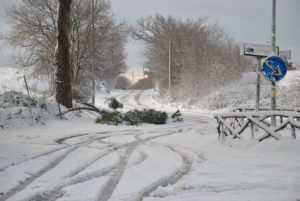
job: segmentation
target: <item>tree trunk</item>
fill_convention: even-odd
[[[56,61],[57,66],[56,77],[56,96],[57,102],[63,105],[68,108],[72,108],[72,83],[71,85],[72,78],[71,74],[70,55],[69,49],[70,49],[69,35],[70,29],[70,18],[71,4],[72,0],[59,0],[58,20],[57,23],[57,38]]]

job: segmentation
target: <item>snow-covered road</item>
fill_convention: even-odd
[[[218,141],[215,122],[211,118],[200,115],[199,111],[184,110],[187,121],[156,126],[146,124],[138,127],[130,126],[112,126],[95,124],[89,119],[76,119],[65,121],[53,121],[44,126],[27,127],[23,129],[10,129],[0,134],[0,201],[110,201],[198,201],[202,200],[211,201],[239,201],[243,200],[256,201],[284,201],[300,199],[300,145],[299,140],[284,139],[278,142],[271,139],[260,143],[248,140],[237,140],[229,141],[223,144]],[[150,107],[173,112],[177,107],[162,105],[155,101],[150,91],[118,91],[111,94],[119,99],[129,108],[139,108]]]
[[[26,156],[19,153],[15,153],[21,160],[12,160],[10,164],[1,167],[0,175],[1,183],[0,189],[1,195],[0,201],[9,200],[142,200],[143,196],[150,193],[159,186],[175,183],[191,169],[192,158],[177,147],[166,144],[153,143],[153,140],[168,136],[181,134],[195,125],[194,124],[177,124],[173,126],[162,126],[158,128],[151,129],[151,127],[141,129],[125,128],[118,130],[111,128],[111,131],[74,134],[61,138],[55,139],[55,133],[52,140],[44,144],[51,147],[49,150],[40,152],[36,149],[28,150]],[[15,143],[20,145],[31,143],[36,143],[43,134],[37,138],[27,139],[23,142],[25,136],[16,136]],[[12,152],[18,152],[18,150],[9,150]]]
[[[113,96],[120,100],[128,109],[133,109],[137,108],[139,109],[150,108],[154,108],[158,110],[162,110],[167,112],[171,114],[175,112],[176,110],[180,109],[181,112],[185,120],[190,121],[192,121],[200,123],[207,123],[207,121],[212,122],[213,124],[214,121],[211,114],[206,111],[194,109],[190,109],[182,107],[181,105],[177,104],[170,105],[170,103],[166,104],[158,102],[156,99],[157,95],[158,96],[157,92],[156,92],[152,90],[141,91],[137,90],[132,90],[134,91],[115,91],[112,93],[112,97]]]

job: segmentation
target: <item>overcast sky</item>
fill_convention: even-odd
[[[207,16],[218,22],[236,41],[247,41],[270,42],[271,38],[271,16],[272,0],[112,0],[112,8],[118,19],[127,21],[132,24],[137,19],[158,13],[166,16],[171,15],[185,19],[196,19],[200,17]],[[296,63],[300,64],[300,0],[277,0],[277,44],[282,49],[292,49],[292,58]],[[127,63],[130,68],[141,69],[143,58],[141,53],[142,48],[140,43],[131,42],[128,46],[128,58]],[[7,49],[5,45],[0,51],[0,66],[7,65],[8,59],[11,54],[11,49]],[[3,9],[0,8],[0,33],[6,32],[8,26],[4,24]],[[1,0],[0,5],[2,7],[1,3],[5,0]]]
[[[244,41],[271,42],[271,26],[272,4],[272,0],[112,0],[112,6],[113,10],[117,15],[119,19],[126,20],[131,23],[134,23],[136,19],[157,13],[167,16],[171,15],[185,19],[196,19],[207,15],[224,27],[228,34],[234,38],[238,42]],[[277,44],[282,49],[291,49],[293,59],[300,65],[300,0],[277,0]],[[141,69],[142,61],[142,48],[138,45],[129,44],[129,50],[128,65],[132,68]]]

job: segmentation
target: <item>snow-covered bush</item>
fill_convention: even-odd
[[[116,125],[120,124],[124,122],[122,115],[122,114],[116,111],[113,112],[105,111],[101,114],[101,117],[98,117],[95,122],[98,123],[112,125]]]
[[[183,120],[182,115],[180,111],[181,110],[177,110],[176,112],[171,115],[171,118],[173,122],[182,122]]]
[[[138,111],[138,115],[141,120],[143,123],[158,124],[165,124],[167,120],[168,116],[166,112],[157,111],[153,109],[145,109],[141,111]]]
[[[0,95],[0,108],[16,107],[20,106],[29,107],[27,106],[35,107],[37,106],[42,108],[46,106],[45,105],[40,103],[39,104],[37,100],[31,98],[30,100],[28,96],[28,95],[23,94],[22,92],[13,91],[9,91]]]
[[[47,109],[46,105],[39,100],[34,98],[30,98],[26,95],[21,92],[13,91],[8,91],[0,95],[0,127],[2,128],[13,127],[18,126],[24,124],[31,124],[35,122],[43,123],[50,115]]]
[[[116,99],[117,98],[112,97],[108,99],[107,100],[109,108],[114,109],[112,110],[117,110],[119,108],[123,108],[123,104]]]
[[[124,124],[129,125],[139,125],[142,123],[157,124],[165,124],[167,120],[168,116],[166,112],[157,111],[152,109],[145,109],[141,111],[137,110],[135,110],[129,111],[124,114],[117,112],[116,111],[112,112],[105,111],[101,116],[96,119],[96,123],[100,123],[112,125]]]
[[[137,110],[133,110],[126,112],[123,116],[123,120],[125,121],[127,125],[140,125],[142,122],[140,118],[139,117],[139,111]]]

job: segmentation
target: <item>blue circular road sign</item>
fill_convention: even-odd
[[[271,56],[266,59],[267,60],[263,63],[263,67],[262,72],[264,76],[268,81],[273,82],[277,82],[283,79],[286,74],[287,74],[288,66],[286,60],[278,56]]]

